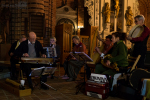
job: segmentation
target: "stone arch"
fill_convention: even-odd
[[[69,24],[73,25],[72,26],[72,35],[76,35],[76,29],[75,24],[71,19],[67,18],[62,18],[58,20],[56,25],[59,25],[64,23]]]

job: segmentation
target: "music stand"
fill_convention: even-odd
[[[44,71],[43,71],[42,75],[50,75],[54,74],[54,73],[57,68],[53,67],[45,67]],[[49,85],[44,82],[41,81],[41,83],[54,90],[57,91],[56,89]]]
[[[78,94],[78,92],[82,89],[83,85],[84,87],[86,82],[85,81],[85,70],[87,62],[93,62],[93,61],[88,55],[83,52],[72,52],[70,53],[75,59],[76,57],[76,60],[80,61],[84,61],[84,68],[85,66],[84,71],[84,82],[81,83],[76,86],[77,90],[76,89],[76,94]]]
[[[42,67],[38,68],[35,68],[34,71],[33,69],[29,75],[30,76],[36,76],[34,77],[39,76],[40,77],[42,75],[49,75],[54,73],[56,69],[57,68],[51,67]],[[41,81],[41,83],[47,86],[56,91],[56,89],[55,89],[49,85],[44,82]]]

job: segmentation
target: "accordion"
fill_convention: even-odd
[[[88,80],[86,83],[85,89],[86,95],[93,97],[102,99],[106,99],[109,95],[109,82],[107,81],[93,81],[93,80],[91,77],[91,80]],[[98,75],[96,76],[100,76],[100,74],[97,74]],[[95,77],[96,74],[95,73],[94,76]],[[92,77],[92,73],[91,76]],[[102,77],[101,78],[102,80]]]

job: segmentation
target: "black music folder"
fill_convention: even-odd
[[[36,76],[45,75],[49,75],[54,74],[54,73],[57,68],[55,67],[41,67],[39,68],[34,68],[31,72],[29,76]]]
[[[45,68],[46,67],[41,67],[39,68],[34,68],[29,75],[30,76],[40,76]]]
[[[55,67],[45,67],[44,71],[43,71],[42,75],[49,75],[54,74],[54,73],[57,68]]]
[[[93,62],[93,61],[86,53],[82,52],[70,52],[70,55],[76,59],[76,60],[89,62]]]

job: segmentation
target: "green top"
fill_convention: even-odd
[[[112,53],[111,54],[113,58],[110,59],[111,64],[112,62],[116,62],[118,64],[116,65],[120,67],[124,67],[128,66],[127,53],[127,48],[125,44],[124,44],[122,40],[120,40],[120,41],[114,44]]]

